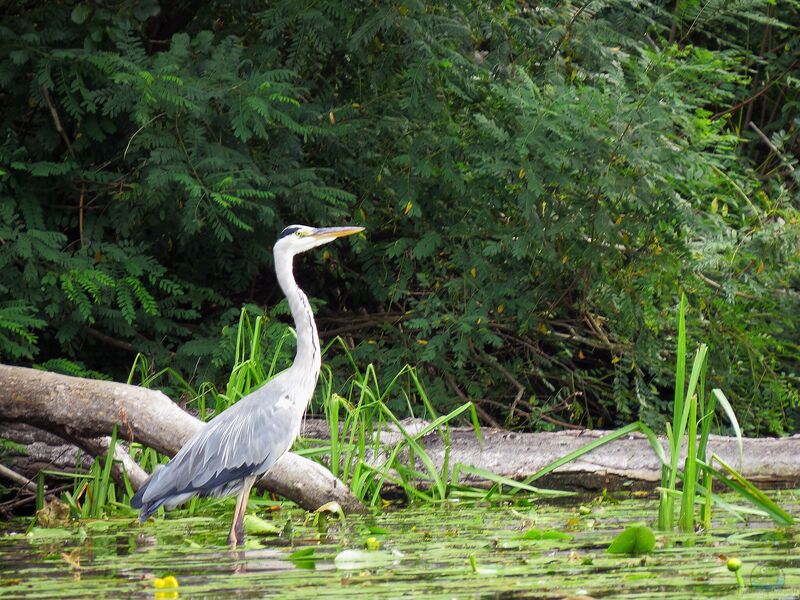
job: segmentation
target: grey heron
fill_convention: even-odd
[[[274,257],[277,280],[288,301],[297,335],[295,360],[290,367],[215,417],[198,431],[165,466],[156,470],[130,501],[132,507],[141,509],[139,518],[143,522],[161,506],[171,509],[197,495],[218,496],[238,495],[228,542],[233,546],[240,545],[244,537],[243,521],[251,487],[290,448],[300,429],[302,418],[316,386],[321,364],[320,345],[312,310],[306,296],[296,283],[293,273],[293,259],[295,255],[330,242],[337,238],[359,233],[364,227],[333,227],[317,228],[293,224],[282,231],[274,246]]]

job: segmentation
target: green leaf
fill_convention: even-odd
[[[520,537],[520,539],[531,540],[547,540],[568,541],[573,539],[573,536],[554,529],[545,530],[532,528],[524,532]]]
[[[255,515],[247,514],[244,518],[244,529],[246,534],[259,536],[276,535],[280,535],[281,529],[269,521],[267,521]]]
[[[313,556],[316,550],[312,547],[306,547],[298,550],[292,553],[287,557],[291,560],[302,559],[307,559]]]
[[[652,529],[644,525],[636,525],[628,527],[619,534],[615,538],[611,543],[607,551],[613,554],[627,554],[636,556],[651,553],[654,549],[656,540]]]
[[[714,460],[721,465],[722,469],[715,469],[699,461],[698,462],[703,468],[712,469],[716,478],[731,489],[735,491],[741,496],[749,500],[757,507],[765,512],[780,526],[791,526],[795,524],[794,518],[779,506],[762,491],[725,462],[717,455],[712,453],[712,465]]]
[[[288,555],[288,560],[294,564],[296,568],[309,569],[314,569],[316,559],[314,547],[304,547]]]
[[[71,18],[74,23],[80,25],[84,23],[89,17],[92,14],[93,10],[90,4],[86,3],[78,3],[73,9],[71,14]]]
[[[722,407],[731,424],[736,437],[739,454],[739,464],[743,464],[743,435],[733,408],[725,395],[720,389],[714,388],[712,392],[717,401]]]

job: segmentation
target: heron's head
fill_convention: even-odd
[[[292,255],[298,254],[328,243],[337,238],[352,235],[361,232],[365,228],[356,226],[315,228],[303,225],[289,225],[279,235],[275,245],[275,252],[280,250]]]

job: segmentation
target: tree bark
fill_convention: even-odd
[[[109,435],[116,424],[118,440],[125,442],[138,442],[172,457],[203,424],[200,420],[185,412],[161,392],[119,383],[66,376],[27,368],[0,365],[0,422],[26,424],[49,432],[97,456],[107,452]],[[331,473],[312,461],[288,452],[260,482],[267,489],[283,495],[308,510],[313,510],[330,501],[337,501],[345,512],[361,512],[364,508],[344,484],[333,477]],[[143,482],[143,473],[120,454],[132,485],[137,489]]]

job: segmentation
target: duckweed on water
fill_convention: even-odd
[[[651,555],[634,557],[608,554],[609,543],[631,522],[652,522],[658,513],[655,500],[584,503],[583,509],[545,504],[506,506],[457,503],[330,520],[322,533],[306,512],[291,507],[275,512],[254,498],[254,514],[282,534],[249,538],[245,549],[233,552],[226,547],[226,504],[219,505],[219,514],[202,517],[171,516],[141,525],[129,518],[77,522],[61,529],[34,528],[26,535],[23,521],[0,537],[0,596],[11,598],[166,597],[184,598],[236,594],[240,597],[260,597],[277,594],[284,598],[384,597],[415,596],[472,598],[485,596],[557,598],[586,595],[598,598],[628,597],[797,598],[800,591],[800,561],[796,557],[800,533],[795,529],[777,529],[764,519],[746,525],[728,516],[715,523],[710,535],[657,535]],[[800,492],[784,492],[777,495],[793,515],[800,511]],[[733,556],[740,561],[740,585],[728,569]],[[179,587],[166,587],[164,582],[179,582]]]

